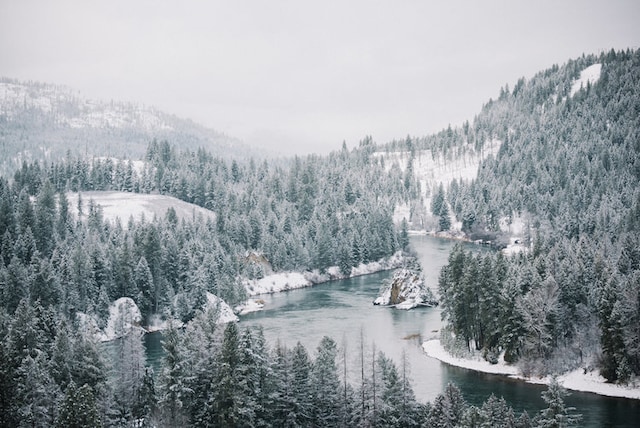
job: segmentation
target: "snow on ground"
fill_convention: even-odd
[[[0,82],[0,103],[3,107],[3,114],[12,119],[23,110],[38,110],[49,114],[59,112],[55,116],[56,124],[68,126],[72,128],[119,128],[137,126],[150,131],[159,129],[166,130],[174,129],[166,122],[166,115],[152,107],[128,103],[117,103],[93,100],[83,98],[80,93],[63,86],[47,84],[34,84],[6,80]],[[73,111],[69,111],[69,106],[73,107]]]
[[[327,269],[326,273],[321,273],[315,269],[313,272],[282,272],[268,275],[260,279],[249,280],[245,279],[243,282],[249,296],[255,296],[261,294],[267,294],[312,286],[312,285],[330,281],[365,275],[385,270],[395,269],[401,266],[405,259],[402,252],[398,251],[392,256],[388,258],[378,261],[360,265],[352,268],[350,276],[342,274],[336,265]]]
[[[253,312],[261,311],[264,307],[264,302],[260,299],[250,299],[240,305],[238,305],[234,308],[234,312],[240,315],[244,315]]]
[[[146,331],[150,333],[153,332],[162,331],[168,328],[168,320],[164,319],[159,314],[155,314],[150,317],[149,324],[146,328]],[[173,318],[172,323],[175,328],[180,328],[185,324],[181,321]]]
[[[88,215],[90,200],[101,207],[103,218],[107,221],[114,222],[118,217],[125,228],[130,217],[139,222],[143,217],[149,221],[155,216],[162,219],[170,207],[174,208],[179,219],[191,219],[201,215],[205,219],[215,220],[215,214],[211,211],[166,195],[152,194],[143,194],[109,191],[81,192],[83,216]],[[78,218],[78,193],[67,193],[70,212]]]
[[[411,218],[410,208],[409,204],[400,204],[395,207],[393,215],[393,220],[394,224],[400,224],[404,218],[408,223]]]
[[[429,150],[417,151],[413,161],[414,176],[420,183],[421,191],[425,196],[423,210],[430,214],[431,194],[442,184],[446,188],[454,179],[467,182],[477,177],[478,167],[483,160],[490,156],[496,156],[501,146],[501,140],[493,139],[485,143],[483,149],[478,153],[471,144],[459,148],[455,154],[453,149],[446,155],[441,152],[433,152]],[[410,152],[376,152],[373,156],[383,157],[387,171],[396,165],[404,174],[410,157]],[[400,223],[404,217],[410,221],[410,207],[404,204],[396,207],[393,218],[395,223]],[[461,227],[461,222],[456,226]]]
[[[297,272],[283,272],[266,276],[258,280],[245,280],[244,285],[250,297],[261,294],[266,294],[306,287],[312,285],[311,281],[305,278],[304,274]]]
[[[502,360],[496,364],[492,364],[484,360],[471,360],[454,357],[445,350],[438,339],[433,339],[427,341],[422,344],[423,349],[426,354],[431,357],[453,366],[465,368],[481,372],[494,374],[509,375],[514,376],[518,375],[517,367],[509,366]]]
[[[434,153],[430,150],[418,151],[414,158],[413,168],[415,177],[423,184],[423,190],[442,184],[446,187],[454,179],[468,181],[476,178],[480,162],[490,156],[495,156],[499,151],[501,144],[501,140],[493,139],[485,143],[482,151],[478,153],[474,150],[473,145],[468,145],[460,149],[460,153],[456,155],[452,153],[446,156],[442,153]],[[410,154],[409,152],[375,152],[374,156],[384,157],[386,170],[390,170],[395,163],[403,173],[405,171]]]
[[[572,87],[570,93],[570,97],[573,97],[581,88],[586,88],[587,84],[591,84],[592,85],[598,81],[600,77],[601,73],[602,64],[597,63],[590,66],[583,70],[580,74],[579,78],[573,82]]]
[[[148,326],[141,326],[142,317],[141,313],[134,300],[128,297],[122,297],[113,302],[109,308],[109,316],[106,327],[102,330],[94,317],[83,313],[78,313],[77,318],[82,330],[103,342],[107,341],[111,341],[124,336],[133,328],[138,328],[148,332],[160,331],[166,329],[168,325],[168,320],[163,319],[159,314],[152,315]],[[238,318],[228,304],[216,296],[207,292],[207,303],[204,310],[215,309],[219,310],[218,323],[237,322]],[[179,320],[172,320],[174,327],[182,327],[184,324]]]
[[[132,298],[122,297],[113,302],[109,308],[109,316],[106,328],[104,330],[100,339],[102,341],[114,340],[127,334],[132,328],[140,326],[141,321],[142,319],[140,310]]]
[[[503,254],[509,256],[516,255],[522,253],[526,253],[529,249],[524,245],[518,241],[519,242],[513,242],[509,244],[504,248],[501,250]]]
[[[537,378],[523,378],[516,367],[506,364],[502,358],[497,364],[491,364],[487,361],[464,359],[454,357],[443,348],[439,340],[433,339],[422,343],[423,350],[429,356],[450,365],[485,373],[504,375],[531,383],[540,384],[547,384],[551,383],[551,377]],[[607,383],[605,379],[595,372],[587,372],[583,369],[578,369],[556,377],[558,382],[568,389],[576,391],[588,392],[607,396],[640,399],[640,386],[626,386]]]
[[[507,248],[502,249],[503,254],[508,255],[515,255],[521,253],[525,253],[529,251],[529,248],[523,243],[525,242],[524,237],[528,226],[525,220],[520,215],[515,217],[504,217],[500,219],[499,223],[501,231],[509,236],[509,242],[506,247]]]
[[[223,300],[216,296],[211,293],[207,292],[206,294],[207,298],[207,305],[205,309],[206,310],[214,309],[215,307],[219,311],[217,323],[220,324],[239,321],[238,317],[235,315],[231,307]]]

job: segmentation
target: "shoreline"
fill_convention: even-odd
[[[454,357],[445,350],[438,339],[432,339],[422,343],[422,348],[426,356],[437,359],[443,363],[453,366],[484,373],[506,376],[532,384],[539,384],[548,385],[551,381],[551,377],[547,376],[543,378],[527,378],[519,374],[517,367],[509,365],[501,361],[497,364],[491,364],[484,360],[473,360]],[[584,373],[584,369],[578,369],[565,373],[557,377],[558,382],[566,389],[574,391],[590,393],[608,397],[640,400],[640,387],[632,387],[606,383],[605,379],[595,372]]]
[[[270,294],[297,289],[309,287],[320,284],[337,280],[341,280],[396,269],[402,266],[408,257],[403,251],[399,251],[389,257],[386,257],[380,260],[357,266],[352,268],[350,275],[346,275],[342,274],[337,266],[333,266],[327,269],[326,273],[322,274],[317,270],[301,272],[281,272],[268,275],[258,280],[244,280],[243,283],[247,291],[250,300],[261,295]]]

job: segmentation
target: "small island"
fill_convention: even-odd
[[[430,288],[426,284],[423,276],[421,267],[416,259],[412,259],[407,265],[395,271],[394,275],[390,280],[384,281],[380,291],[380,295],[373,302],[374,305],[389,306],[399,309],[409,310],[420,306],[433,307],[437,306],[438,302]]]

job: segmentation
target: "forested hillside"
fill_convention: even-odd
[[[465,346],[483,350],[490,360],[503,350],[508,361],[517,361],[525,374],[553,373],[579,367],[597,367],[609,381],[626,381],[640,373],[640,51],[611,52],[597,56],[585,56],[540,73],[529,80],[521,79],[512,90],[504,88],[499,99],[488,103],[475,120],[474,126],[503,141],[499,154],[484,163],[475,181],[448,189],[447,199],[457,216],[470,227],[478,223],[489,229],[497,230],[500,219],[523,215],[530,219],[527,239],[531,246],[528,253],[510,259],[500,255],[477,257],[458,249],[451,254],[449,264],[441,273],[440,288],[448,324]],[[583,70],[601,72],[598,80],[578,83]]]
[[[0,174],[11,174],[20,167],[23,160],[30,162],[36,160],[56,163],[70,153],[74,156],[111,156],[138,159],[144,155],[148,143],[153,139],[167,139],[186,149],[195,150],[200,147],[221,156],[245,156],[252,150],[238,140],[195,123],[163,112],[152,107],[116,101],[104,101],[87,99],[78,92],[64,86],[35,82],[26,82],[0,77]]]
[[[431,405],[417,403],[410,388],[408,367],[375,353],[358,355],[362,375],[357,385],[350,385],[335,341],[325,338],[312,357],[301,345],[291,349],[265,342],[260,332],[241,331],[233,324],[218,328],[215,310],[205,310],[208,292],[233,305],[246,299],[244,278],[260,278],[266,271],[324,271],[335,265],[347,276],[353,267],[407,250],[409,226],[440,230],[459,227],[468,235],[496,235],[501,225],[516,217],[527,218],[526,252],[510,257],[499,253],[467,254],[458,246],[440,276],[440,296],[448,325],[444,336],[452,347],[477,348],[492,362],[504,351],[506,360],[518,363],[525,374],[553,373],[576,367],[598,367],[610,381],[627,381],[640,371],[640,55],[638,51],[583,57],[503,89],[499,99],[489,102],[473,121],[428,137],[411,137],[380,146],[367,137],[354,149],[285,160],[230,159],[202,148],[175,145],[176,141],[148,140],[143,154],[134,161],[86,151],[24,161],[11,176],[0,177],[0,426],[63,426],[81,422],[89,426],[187,425],[250,426],[373,426],[474,426],[508,420],[508,426],[542,426],[554,411],[566,413],[556,384],[549,390],[550,410],[531,422],[525,414],[518,420],[502,400],[492,398],[481,409],[466,405],[456,388],[450,387]],[[154,317],[191,323],[183,330],[168,327],[162,372],[154,376],[145,365],[140,330],[134,329],[114,343],[110,361],[80,320],[93,319],[99,327],[106,325],[110,304],[123,296],[134,300],[141,312],[143,326]],[[212,216],[180,219],[170,208],[164,216],[108,222],[95,202],[70,208],[68,192],[82,192],[117,191],[170,195],[212,211]],[[63,109],[42,110],[25,104],[24,114],[39,118],[40,127],[23,127],[2,107],[4,149],[19,147],[49,129],[62,145],[66,140]],[[598,63],[599,78],[575,87],[583,70]],[[408,207],[406,221],[394,225],[400,208]],[[467,172],[479,165],[477,177]]]

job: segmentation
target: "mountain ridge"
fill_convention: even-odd
[[[90,153],[95,156],[114,156],[138,159],[144,156],[147,145],[153,140],[168,140],[181,149],[194,150],[202,148],[222,157],[242,157],[261,152],[250,147],[238,139],[199,124],[190,119],[185,119],[144,104],[112,100],[107,101],[85,97],[78,91],[64,85],[20,80],[0,76],[0,151],[3,160],[0,166],[0,170],[7,172],[12,171],[24,161],[40,160],[51,161],[58,160],[67,155],[67,150],[74,154]]]

